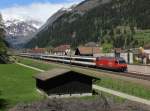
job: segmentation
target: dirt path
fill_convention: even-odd
[[[15,63],[21,66],[35,70],[41,72],[46,72],[44,70],[37,68],[29,66],[24,64],[19,63]]]

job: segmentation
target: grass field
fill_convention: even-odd
[[[0,104],[3,103],[3,106],[0,106],[0,111],[7,111],[9,107],[10,108],[16,105],[17,104],[26,103],[30,103],[34,101],[41,100],[43,97],[39,95],[39,94],[36,90],[35,81],[33,77],[35,75],[40,72],[38,72],[15,64],[0,64],[0,78],[1,76],[0,85]],[[33,64],[37,64],[39,63],[41,67],[44,69],[48,69],[46,70],[53,68],[53,66],[48,64],[41,64],[41,62],[36,62],[28,59],[23,59],[20,61],[28,64],[28,65],[32,63]],[[92,99],[92,100],[96,97],[94,96],[92,97],[85,97],[82,99]],[[117,99],[118,101],[118,98],[115,97],[114,99],[116,100]],[[39,65],[37,65],[39,69],[40,68]]]
[[[15,64],[9,64],[5,65],[0,65],[0,89],[0,103],[2,99],[5,104],[6,102],[7,107],[11,107],[19,103],[26,103],[34,101],[41,100],[42,98],[43,97],[39,95],[36,90],[35,81],[33,77],[35,75],[40,72],[38,72]],[[118,91],[133,95],[144,98],[149,99],[150,99],[150,89],[147,88],[139,84],[137,84],[130,82],[125,81],[127,80],[116,79],[108,77],[100,77],[101,79],[95,82],[98,85]],[[36,61],[29,59],[25,59],[21,58],[18,60],[22,63],[45,70],[47,70],[51,69],[55,67],[60,67],[63,65],[50,64],[40,61]],[[95,72],[91,70],[85,70],[88,71],[94,74]],[[119,103],[121,101],[124,101],[124,99],[119,99]],[[5,106],[4,109],[0,110],[1,111],[2,111],[6,110]],[[87,98],[83,98],[86,99],[90,99],[88,96]],[[73,68],[74,70],[76,69],[77,71],[77,68]],[[118,97],[116,100],[118,101]],[[80,71],[82,71],[81,68]],[[94,97],[90,98],[93,99],[93,98]]]
[[[33,76],[39,72],[25,68],[15,64],[10,64],[4,65],[0,64],[0,93],[1,91],[0,98],[2,100],[6,103],[7,107],[11,107],[16,104],[19,103],[25,102],[30,102],[32,101],[41,99],[42,97],[36,92],[35,81],[33,77]],[[5,110],[5,107],[4,108]]]
[[[135,84],[131,82],[126,82],[128,81],[118,79],[106,78],[101,78],[101,80],[98,80],[96,83],[96,84],[101,86],[107,88],[122,92],[132,95],[143,98],[148,99],[150,100],[150,89],[147,88],[139,84]]]
[[[96,84],[106,88],[108,88],[118,91],[133,95],[139,97],[143,98],[148,99],[150,100],[150,89],[149,89],[146,87],[140,84],[133,83],[131,80],[131,82],[124,80],[120,79],[116,79],[109,77],[101,77],[101,80],[98,80],[96,83]],[[33,64],[40,64],[42,66],[41,70],[43,67],[47,67],[47,68],[57,66],[52,64],[47,64],[43,62],[39,61],[38,63],[38,61],[34,61],[30,59],[23,59],[19,61],[21,61],[21,63],[25,63],[25,60],[27,63],[27,61],[31,63],[32,63],[31,66],[33,66]],[[89,71],[92,75],[93,72],[93,74],[95,73],[91,70],[88,70],[88,72],[86,71],[87,74]],[[76,68],[72,68],[75,69],[76,71]],[[40,68],[39,65],[38,68]],[[83,71],[81,70],[80,70],[81,72]]]
[[[38,68],[44,70],[49,70],[55,67],[54,65],[47,64],[41,61],[34,61],[30,59],[19,57],[17,58],[19,62],[30,66]]]

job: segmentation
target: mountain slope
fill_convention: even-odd
[[[6,36],[5,40],[10,44],[10,46],[15,48],[22,47],[22,45],[29,41],[31,38],[32,40],[33,35],[37,30],[41,24],[40,22],[32,20],[28,21],[23,21],[15,19],[16,20],[9,20],[5,22]]]
[[[76,6],[71,9],[71,11],[67,11],[56,19],[55,21],[46,23],[44,28],[37,33],[35,38],[34,38],[25,46],[28,47],[34,47],[37,45],[40,47],[52,46],[56,46],[62,44],[70,44],[74,46],[75,46],[86,43],[90,41],[101,41],[101,43],[108,42],[113,42],[114,47],[122,47],[131,45],[133,46],[131,47],[136,46],[140,45],[138,40],[134,41],[134,43],[130,44],[131,41],[133,41],[132,35],[135,34],[135,29],[137,30],[150,29],[150,10],[149,5],[150,7],[150,1],[148,0],[85,0],[85,1]],[[117,42],[114,38],[119,35]],[[119,44],[118,44],[120,40],[124,43]],[[125,41],[126,36],[130,36]],[[121,33],[121,30],[123,30],[123,33]],[[50,23],[51,25],[48,24]]]

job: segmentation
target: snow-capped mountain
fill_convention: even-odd
[[[13,20],[9,20],[5,21],[6,36],[6,40],[10,45],[11,46],[15,48],[22,47],[23,45],[24,44],[32,38],[34,36],[32,36],[38,29],[42,24],[41,22],[34,20],[30,20],[26,21],[17,19],[11,19]]]

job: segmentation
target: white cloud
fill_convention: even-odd
[[[51,3],[33,3],[29,5],[24,6],[20,6],[16,5],[15,6],[3,9],[0,9],[1,12],[5,21],[7,20],[14,19],[18,19],[27,20],[31,19],[38,20],[44,22],[53,14],[61,8],[67,8],[76,3],[78,3],[83,0],[66,0],[69,2],[55,4]]]

